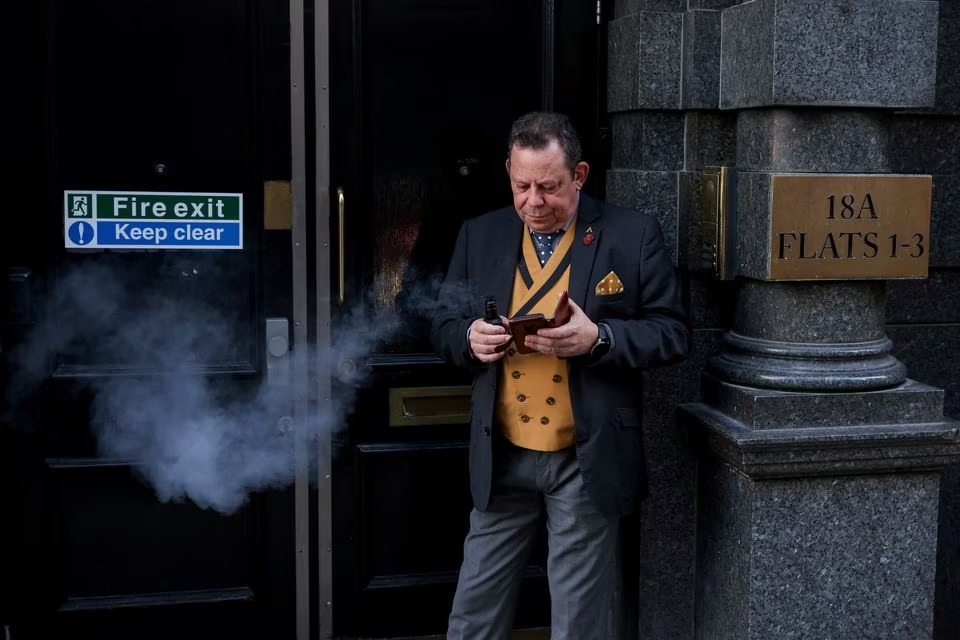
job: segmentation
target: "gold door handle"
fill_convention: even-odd
[[[345,298],[345,262],[345,196],[343,188],[337,187],[338,228],[338,301],[340,305],[343,305]]]

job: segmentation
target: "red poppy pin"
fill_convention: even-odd
[[[584,245],[589,245],[593,242],[594,238],[592,227],[588,227],[583,238]]]

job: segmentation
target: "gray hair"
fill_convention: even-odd
[[[507,153],[508,157],[512,149],[516,147],[538,150],[546,148],[552,140],[556,140],[564,154],[566,167],[572,172],[582,158],[582,149],[580,141],[575,129],[567,116],[563,114],[554,112],[532,112],[518,118],[512,125],[508,141]]]

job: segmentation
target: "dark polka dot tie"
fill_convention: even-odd
[[[551,233],[543,233],[533,232],[532,235],[534,239],[538,256],[541,266],[544,266],[545,264],[553,254],[557,240],[562,234],[564,230],[559,230]]]

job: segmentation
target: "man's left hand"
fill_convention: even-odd
[[[535,336],[531,335],[525,338],[525,344],[539,352],[565,358],[579,356],[589,352],[598,339],[599,331],[598,325],[592,321],[573,300],[567,301],[571,308],[571,318],[565,325],[553,328],[540,329]]]

